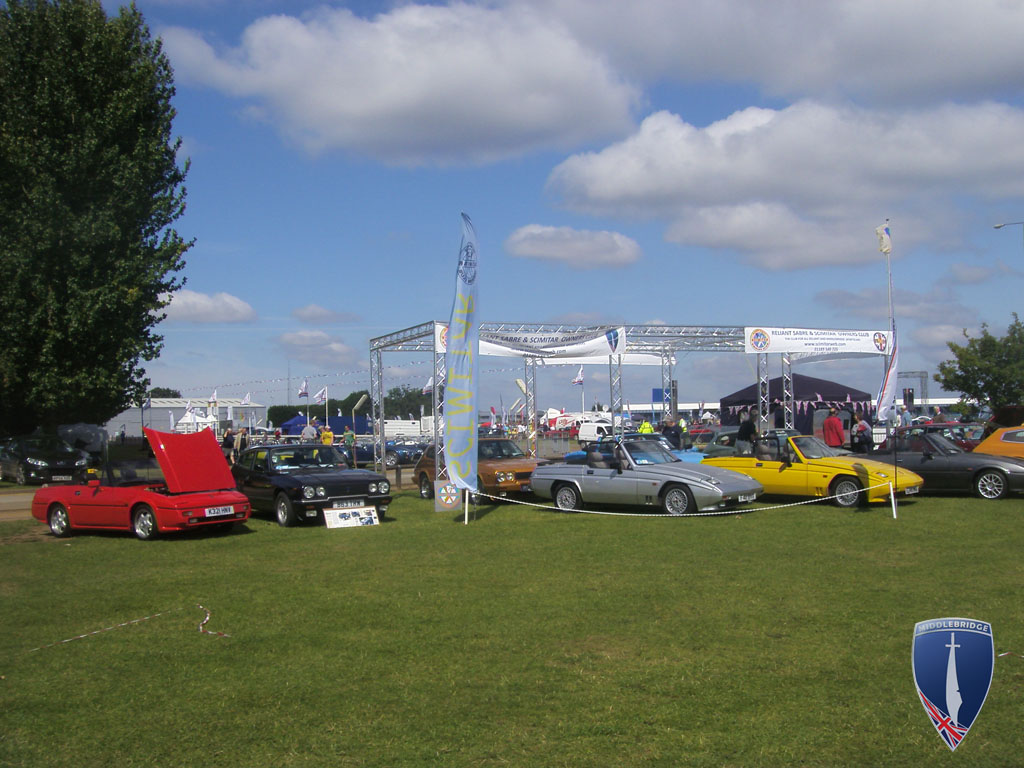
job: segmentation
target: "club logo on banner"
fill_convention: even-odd
[[[888,344],[887,338],[885,334],[881,332],[875,332],[873,336],[873,342],[875,347],[879,352],[883,353],[886,351]]]
[[[973,725],[987,696],[993,675],[994,645],[991,625],[984,621],[962,618],[941,618],[920,622],[915,625],[912,654],[912,666],[917,692],[927,715],[942,740],[951,750],[955,750]]]

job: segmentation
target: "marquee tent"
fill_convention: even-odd
[[[834,406],[841,410],[864,413],[870,417],[874,414],[873,395],[839,383],[799,374],[792,374],[794,397],[794,428],[805,434],[813,434],[814,411]],[[735,425],[739,423],[739,413],[758,405],[758,387],[756,383],[722,398],[720,402],[722,425]],[[771,414],[780,413],[783,407],[783,381],[781,376],[770,380],[768,390]],[[781,425],[781,414],[776,422],[771,416],[769,420],[772,426]]]

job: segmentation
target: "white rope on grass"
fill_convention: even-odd
[[[508,497],[499,497],[479,491],[474,491],[475,495],[499,501],[562,513],[655,518],[673,518],[736,515],[757,511],[768,511],[831,501],[839,497],[838,495],[819,497],[796,502],[765,507],[738,507],[725,510],[706,512],[685,513],[676,515],[663,513],[603,511],[582,509],[566,510],[557,507],[519,500]],[[883,483],[856,490],[858,494],[879,488],[889,487],[892,500],[895,518],[895,499],[891,483]],[[850,493],[843,493],[844,498]]]

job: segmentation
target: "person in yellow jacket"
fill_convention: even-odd
[[[325,425],[325,426],[321,432],[320,438],[323,445],[332,445],[334,441],[334,434],[331,429],[329,425]]]
[[[654,429],[652,425],[649,421],[645,419],[642,423],[638,429],[638,432],[644,434],[654,434]]]

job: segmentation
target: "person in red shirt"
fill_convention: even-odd
[[[823,427],[823,434],[824,442],[829,446],[835,448],[842,448],[845,441],[845,436],[842,422],[838,416],[836,408],[832,407],[828,417],[824,420]]]

